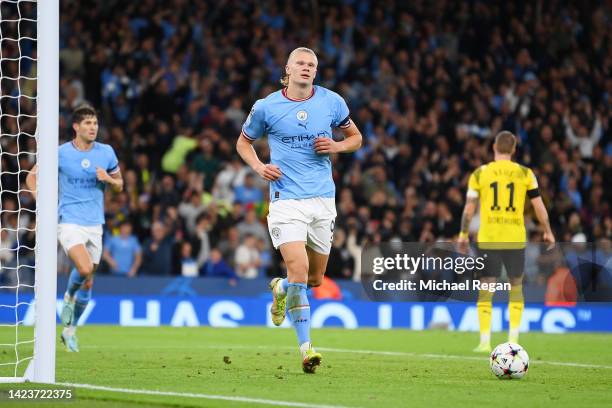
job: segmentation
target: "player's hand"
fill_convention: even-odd
[[[337,142],[330,138],[324,137],[320,137],[315,139],[314,143],[314,147],[315,151],[319,154],[326,154],[337,153],[341,152],[340,146]]]
[[[469,241],[469,237],[465,236],[466,237],[459,236],[457,239],[457,251],[464,255],[468,253]]]
[[[112,181],[112,179],[110,175],[103,169],[99,167],[96,167],[96,175],[98,180],[102,182],[108,183],[108,182]]]
[[[547,250],[549,250],[553,248],[555,244],[556,241],[554,235],[551,233],[553,232],[545,232],[543,235],[543,241],[549,244],[547,247]]]
[[[266,180],[271,181],[275,181],[279,179],[282,175],[280,168],[278,166],[271,164],[263,164],[255,170],[260,176]]]

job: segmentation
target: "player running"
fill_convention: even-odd
[[[526,233],[524,218],[525,195],[529,196],[537,217],[544,230],[543,241],[553,244],[555,239],[551,229],[547,212],[539,193],[537,180],[531,169],[510,160],[516,149],[517,139],[511,132],[503,131],[496,135],[493,147],[495,160],[476,169],[469,178],[466,204],[464,208],[458,242],[466,248],[469,241],[468,228],[480,199],[480,225],[477,238],[478,252],[487,259],[487,266],[480,277],[481,282],[494,283],[501,274],[502,264],[505,268],[511,285],[509,297],[509,342],[518,343],[519,330],[524,304],[522,282],[525,259]],[[490,352],[492,300],[494,293],[482,290],[478,294],[477,308],[480,326],[480,344],[473,350],[477,352]]]
[[[120,192],[124,186],[116,155],[112,147],[95,141],[98,133],[97,113],[92,107],[82,106],[75,109],[72,115],[72,127],[76,135],[72,141],[62,144],[59,148],[59,199],[58,240],[75,266],[70,273],[61,314],[61,320],[64,327],[60,338],[69,352],[78,352],[79,348],[76,333],[76,325],[91,298],[94,273],[100,261],[102,253],[102,226],[104,222],[104,186],[109,185],[113,191]],[[27,185],[35,196],[37,166],[34,167],[25,180]]]
[[[315,53],[307,48],[301,47],[292,51],[285,67],[285,74],[281,80],[283,89],[273,93],[255,103],[244,124],[236,146],[238,152],[244,161],[262,177],[270,182],[270,203],[268,219],[268,228],[274,247],[279,249],[287,267],[287,279],[275,278],[269,283],[274,297],[271,312],[273,323],[278,326],[284,321],[286,308],[296,331],[305,373],[313,373],[321,360],[321,354],[315,351],[310,341],[310,309],[307,293],[307,286],[319,286],[325,273],[330,251],[336,214],[335,203],[335,187],[332,176],[329,154],[355,152],[362,144],[362,135],[350,118],[348,107],[341,96],[325,88],[313,85],[317,70],[318,61]],[[261,162],[252,146],[252,142],[267,133],[271,154],[271,163],[265,164]],[[340,128],[345,139],[337,142],[332,139],[332,128]]]

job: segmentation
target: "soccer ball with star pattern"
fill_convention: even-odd
[[[528,370],[529,364],[529,358],[527,353],[523,347],[515,343],[502,343],[493,350],[490,356],[490,367],[494,375],[500,379],[519,379],[525,376]]]

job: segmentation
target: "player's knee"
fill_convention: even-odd
[[[90,276],[93,274],[94,268],[93,264],[83,264],[76,267],[80,275],[83,276]]]
[[[322,283],[322,278],[309,278],[308,281],[308,285],[311,287],[317,287],[321,285]]]
[[[303,280],[305,282],[308,275],[308,264],[301,261],[295,260],[293,261],[286,262],[287,269],[288,275],[295,279],[299,280]]]

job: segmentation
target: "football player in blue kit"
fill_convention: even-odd
[[[243,160],[262,177],[270,182],[270,205],[267,219],[269,231],[274,247],[279,249],[287,268],[287,279],[275,278],[270,284],[273,297],[271,315],[274,325],[281,325],[287,312],[296,332],[304,372],[313,374],[322,357],[312,346],[310,338],[310,309],[307,293],[307,286],[315,287],[321,284],[326,268],[330,252],[336,214],[335,203],[335,188],[329,154],[354,152],[362,145],[362,135],[349,116],[349,110],[343,98],[333,91],[313,84],[316,75],[318,61],[315,53],[307,48],[301,47],[292,51],[285,67],[285,74],[281,80],[283,88],[256,102],[244,123],[236,148]],[[253,141],[267,134],[272,159],[267,165],[261,162],[252,145]],[[339,128],[345,137],[342,141],[333,141],[332,128]]]
[[[79,352],[79,347],[76,332],[76,326],[88,303],[91,298],[94,273],[100,261],[102,253],[102,226],[104,222],[104,192],[107,185],[116,193],[123,189],[123,181],[116,154],[110,145],[96,142],[98,131],[97,112],[91,106],[82,106],[75,109],[72,115],[72,127],[75,133],[73,140],[59,146],[58,169],[59,184],[58,229],[58,239],[62,247],[74,264],[64,297],[61,319],[64,328],[60,337],[68,351]],[[35,195],[37,165],[28,175],[26,181],[27,186]]]

